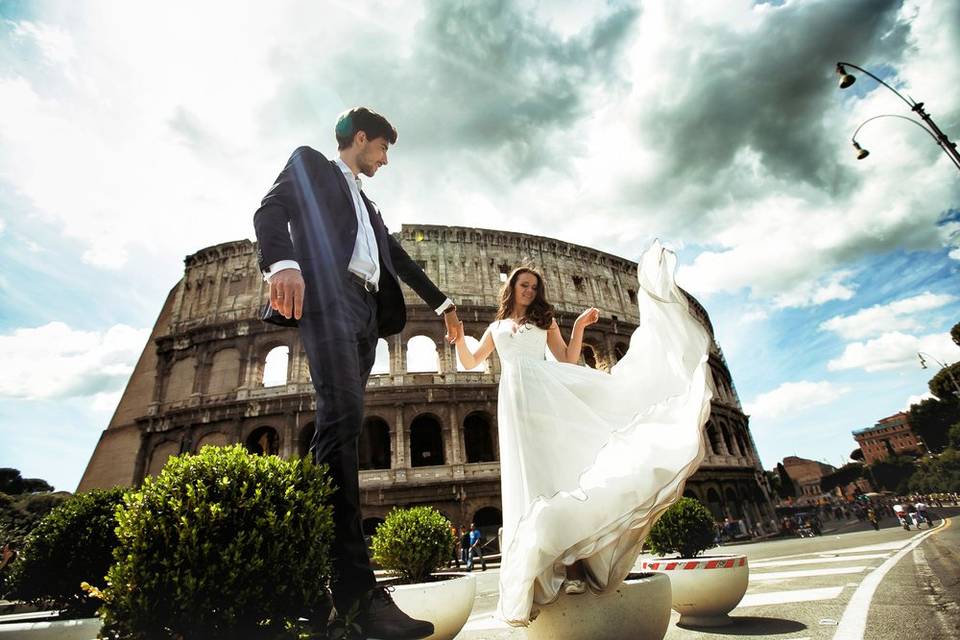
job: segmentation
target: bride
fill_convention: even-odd
[[[514,270],[501,290],[497,318],[485,331],[475,352],[467,346],[462,330],[455,350],[464,367],[472,370],[496,350],[501,361],[498,406],[503,518],[499,615],[512,625],[525,626],[538,614],[537,606],[554,602],[560,595],[615,589],[631,571],[646,536],[659,515],[681,496],[686,479],[695,472],[704,455],[703,428],[709,416],[711,393],[707,383],[710,336],[689,310],[686,298],[673,281],[676,256],[656,242],[641,258],[638,269],[640,325],[632,334],[628,351],[608,373],[578,365],[585,330],[600,319],[598,308],[586,309],[574,322],[569,343],[565,342],[548,301],[542,276],[526,266]],[[547,349],[556,361],[546,359]]]

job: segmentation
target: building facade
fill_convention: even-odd
[[[297,330],[267,325],[257,318],[268,291],[256,264],[254,243],[239,240],[207,248],[185,258],[184,278],[171,290],[114,415],[94,451],[78,490],[140,483],[145,476],[158,473],[170,456],[198,450],[200,446],[242,443],[251,451],[288,457],[306,455],[313,432],[315,401],[307,363]],[[404,285],[409,320],[403,332],[380,341],[376,365],[367,387],[365,422],[360,444],[361,486],[366,531],[371,531],[393,506],[434,505],[456,524],[474,523],[492,533],[500,523],[500,483],[496,404],[500,365],[495,354],[479,371],[462,371],[444,335],[443,321]],[[495,230],[425,225],[404,225],[396,237],[438,286],[454,298],[470,341],[478,339],[495,316],[499,290],[508,273],[520,265],[536,266],[545,276],[547,297],[555,306],[560,327],[568,336],[574,319],[589,305],[601,309],[601,321],[586,330],[582,359],[585,365],[606,370],[625,353],[638,318],[636,263],[596,250],[548,238]],[[720,347],[714,342],[709,358],[714,400],[706,434],[708,453],[698,472],[687,483],[686,495],[700,499],[718,518],[743,519],[751,529],[774,518],[769,490],[753,440]],[[692,310],[713,336],[709,316],[696,300],[688,296]],[[282,364],[278,381],[264,373],[279,360]]]
[[[890,456],[899,455],[919,456],[924,454],[927,450],[922,438],[913,430],[910,421],[909,413],[900,412],[880,420],[872,427],[852,432],[863,454],[865,463],[870,464],[884,459]]]
[[[814,460],[810,460],[794,456],[790,456],[783,459],[782,463],[788,475],[795,485],[797,497],[796,502],[800,504],[816,504],[822,497],[821,479],[837,470],[834,466]]]

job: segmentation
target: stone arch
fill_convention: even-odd
[[[440,357],[436,342],[430,337],[423,335],[412,336],[407,342],[406,347],[406,352],[407,372],[411,373],[424,372],[439,372],[440,368]]]
[[[391,451],[389,423],[379,416],[369,416],[364,421],[358,444],[359,464],[359,470],[386,469],[391,468]]]
[[[286,345],[278,345],[269,350],[265,356],[263,362],[263,374],[261,380],[261,385],[265,387],[278,386],[286,385],[289,378],[290,358],[290,348]]]
[[[742,456],[749,457],[750,449],[747,447],[745,439],[741,429],[738,427],[734,427],[733,431],[734,435]]]
[[[410,441],[411,463],[412,467],[444,465],[444,448],[442,428],[442,421],[433,414],[426,413],[418,415],[410,424]]]
[[[192,356],[175,361],[169,372],[165,397],[165,402],[175,402],[185,400],[192,395],[196,370],[196,358]]]
[[[389,343],[384,338],[379,338],[377,342],[375,361],[371,371],[371,375],[387,375],[391,373],[391,367],[390,350]]]
[[[202,434],[195,444],[195,450],[198,451],[204,446],[227,446],[231,443],[228,435],[220,431],[214,431]]]
[[[463,423],[463,429],[466,459],[467,463],[491,462],[496,460],[496,451],[493,438],[492,415],[482,411],[475,411],[466,416]]]
[[[721,421],[718,426],[723,438],[724,443],[729,454],[734,456],[738,455],[727,423],[722,421]]]
[[[310,449],[315,432],[315,423],[311,421],[300,427],[297,439],[298,448],[297,449],[298,455],[302,458],[310,455]]]
[[[743,517],[739,496],[738,496],[735,487],[727,486],[724,491],[725,506],[733,519],[739,519]]]
[[[364,536],[367,537],[374,535],[378,526],[384,522],[384,518],[373,516],[362,519],[362,531]]]
[[[595,346],[587,343],[583,343],[581,353],[582,359],[585,365],[593,369],[597,369],[599,362],[597,355]]]
[[[684,497],[695,499],[702,503],[703,502],[697,492],[694,488],[688,486],[685,490],[683,496]]]
[[[170,457],[179,455],[181,451],[181,442],[172,440],[164,440],[154,446],[151,452],[149,465],[148,466],[147,475],[155,476],[160,473]]]
[[[263,426],[256,429],[249,434],[245,441],[245,446],[248,452],[257,455],[278,455],[280,450],[280,438],[278,433],[273,427],[267,426]]]
[[[722,520],[724,517],[724,508],[722,499],[717,489],[711,487],[707,489],[706,496],[707,501],[706,505],[716,520]]]
[[[711,451],[715,455],[723,455],[724,451],[716,423],[711,419],[707,422],[707,427],[706,429]]]
[[[489,506],[478,509],[472,516],[471,521],[481,532],[482,536],[482,542],[484,553],[494,553],[499,551],[497,540],[499,530],[503,523],[502,512],[494,507]]]
[[[628,349],[627,343],[623,342],[617,342],[614,346],[613,353],[615,362],[619,362],[626,354]]]
[[[240,355],[239,350],[233,347],[228,347],[219,350],[213,354],[209,375],[206,394],[215,395],[233,392],[239,385],[240,367]]]

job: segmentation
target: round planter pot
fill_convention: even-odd
[[[0,640],[14,639],[31,640],[95,640],[102,626],[102,621],[98,618],[83,618],[85,619],[6,623],[0,624]]]
[[[472,610],[476,591],[476,580],[474,575],[466,573],[436,574],[439,581],[406,585],[394,585],[393,598],[399,608],[413,618],[433,622],[435,630],[428,640],[452,640],[460,631],[466,623]]]
[[[727,614],[736,607],[743,597],[748,586],[749,566],[745,555],[707,557],[692,559],[655,559],[643,561],[641,566],[646,571],[660,572],[668,576],[672,587],[672,608],[682,615],[677,625],[693,627],[708,627],[728,625],[733,621]]]
[[[569,595],[562,592],[556,602],[541,607],[541,612],[526,629],[527,640],[620,640],[626,638],[633,640],[661,640],[664,636],[670,623],[671,589],[669,578],[659,573],[632,574],[615,590],[600,594],[595,594],[588,590],[585,594]]]

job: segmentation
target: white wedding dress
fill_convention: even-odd
[[[532,605],[555,602],[563,585],[566,565],[585,560],[588,587],[596,592],[616,588],[633,568],[643,541],[658,516],[682,495],[686,479],[695,472],[704,455],[703,429],[711,411],[707,361],[711,337],[688,309],[686,300],[673,281],[676,256],[656,243],[642,256],[638,271],[640,325],[632,335],[628,351],[609,373],[545,359],[547,331],[508,320],[495,322],[489,327],[502,365],[498,404],[503,520],[499,615],[512,626],[529,624]]]

